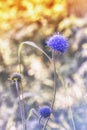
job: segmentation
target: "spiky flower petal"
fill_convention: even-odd
[[[47,40],[47,45],[52,49],[56,51],[58,51],[62,53],[66,52],[68,48],[68,44],[67,39],[63,36],[59,34],[56,34],[52,36]]]

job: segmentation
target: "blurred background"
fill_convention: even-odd
[[[68,38],[69,48],[67,53],[62,55],[63,54],[56,54],[56,66],[57,70],[61,73],[65,82],[71,84],[68,88],[68,93],[66,94],[61,83],[58,78],[57,88],[57,92],[54,110],[53,114],[48,124],[50,130],[74,130],[71,119],[69,110],[69,106],[71,106],[75,124],[76,130],[87,130],[87,70],[87,4],[87,0],[15,0],[0,0],[0,130],[22,130],[20,112],[18,105],[18,99],[16,90],[15,86],[12,82],[8,80],[11,75],[15,72],[19,72],[19,68],[18,49],[21,42],[26,41],[32,41],[36,43],[40,47],[51,57],[51,53],[50,49],[46,45],[46,41],[48,37],[55,33],[59,32]],[[39,106],[46,105],[50,105],[52,100],[53,88],[53,72],[52,67],[47,58],[40,52],[32,47],[25,45],[21,51],[22,75],[23,76],[22,81],[23,88],[24,92],[24,96],[25,114],[27,119],[29,111],[33,108],[38,110]],[[27,124],[27,130],[38,130],[42,127],[39,125],[37,117],[36,118],[33,114]],[[68,95],[71,98],[68,101]]]

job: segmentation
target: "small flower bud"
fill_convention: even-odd
[[[40,108],[39,109],[38,111],[41,116],[42,117],[46,118],[50,116],[51,112],[51,111],[50,107],[46,106],[44,106]]]
[[[19,73],[13,73],[11,77],[11,80],[15,81],[16,80],[19,82],[21,82],[21,74]]]

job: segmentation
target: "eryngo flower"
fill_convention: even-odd
[[[52,49],[56,51],[58,51],[62,53],[66,52],[68,48],[68,44],[67,40],[64,36],[59,34],[56,34],[52,36],[47,40],[47,45]]]
[[[39,108],[38,113],[39,111],[40,116],[46,118],[50,116],[51,112],[51,111],[50,107],[46,106],[42,106],[44,107]]]

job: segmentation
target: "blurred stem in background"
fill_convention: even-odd
[[[23,90],[22,90],[21,89],[22,92],[21,94],[20,91],[21,88],[22,89],[22,86],[21,79],[22,81],[21,74],[17,73],[13,73],[12,78],[11,76],[11,80],[15,83],[17,94],[19,105],[21,118],[22,120],[23,130],[26,130],[26,125],[25,114],[24,107],[23,96]],[[22,100],[20,96],[22,95]]]
[[[51,60],[52,63],[54,75],[54,80],[53,85],[54,83],[53,88],[53,96],[51,106],[51,114],[53,112],[54,106],[56,95],[57,79],[56,71],[55,58],[55,50],[52,50],[52,62]],[[45,123],[43,129],[44,130],[45,130],[47,124],[50,118],[49,116]]]
[[[23,104],[21,100],[24,100],[20,98],[19,85],[18,81],[16,79],[15,83],[17,92],[17,95],[19,99],[19,105],[21,117],[23,126],[23,130],[26,130],[25,123],[24,113]]]
[[[69,84],[68,86],[66,82],[65,84],[65,82],[59,71],[57,71],[58,77],[61,82],[66,94],[68,100],[70,103],[69,99],[70,101],[70,96],[68,94],[68,88]],[[73,130],[76,130],[75,125],[75,123],[73,117],[72,107],[71,107],[69,103],[69,113],[72,123],[73,126]]]

